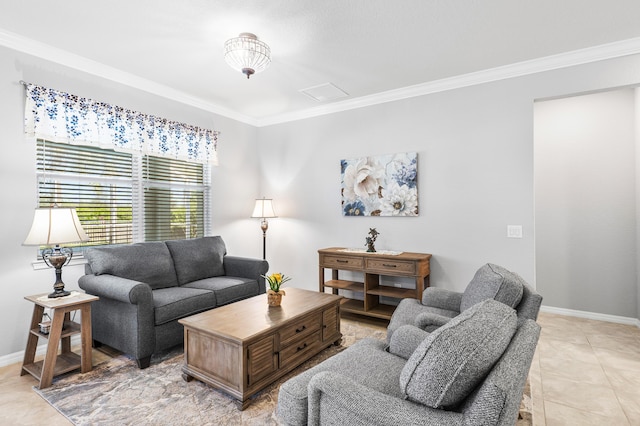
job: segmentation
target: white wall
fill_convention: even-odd
[[[636,88],[635,91],[635,164],[636,171],[635,176],[636,191],[635,195],[636,207],[636,290],[637,294],[636,317],[640,320],[640,89]]]
[[[535,103],[534,156],[536,231],[536,268],[537,288],[543,294],[547,305],[583,311],[630,317],[637,317],[636,181],[635,126],[635,90],[629,88]]]
[[[377,248],[433,253],[432,285],[463,290],[479,265],[491,261],[519,272],[526,280],[534,284],[533,103],[536,99],[638,83],[640,79],[640,56],[633,56],[428,95],[385,104],[257,129],[193,108],[0,47],[0,140],[5,155],[0,157],[0,172],[5,184],[0,191],[0,237],[4,248],[0,261],[0,277],[5,295],[0,300],[0,324],[4,324],[0,346],[0,357],[24,350],[31,308],[22,296],[49,291],[54,276],[51,270],[33,271],[29,263],[36,257],[33,248],[20,246],[28,231],[35,202],[34,151],[22,138],[23,90],[17,82],[21,79],[150,113],[220,130],[220,167],[214,168],[213,233],[223,235],[231,254],[261,257],[261,235],[258,220],[249,218],[255,197],[273,197],[279,218],[269,221],[267,256],[273,267],[293,277],[292,286],[317,289],[317,249],[330,246],[362,247],[369,227],[376,227],[380,233]],[[339,160],[356,156],[413,151],[419,152],[420,217],[414,218],[346,218],[341,216]],[[76,288],[82,267],[65,268],[63,275],[69,288]],[[523,224],[524,239],[506,239],[507,224]]]
[[[270,221],[268,258],[274,267],[294,277],[292,285],[312,289],[317,288],[317,249],[332,246],[362,247],[369,227],[376,227],[380,234],[377,248],[432,253],[432,285],[462,291],[478,267],[486,262],[498,263],[519,273],[535,286],[533,135],[534,100],[636,84],[640,79],[640,56],[629,56],[403,100],[259,129],[261,165],[265,173],[264,194],[274,198],[281,218]],[[420,216],[416,218],[366,218],[341,216],[339,159],[407,151],[417,151],[419,155],[419,190]],[[595,312],[627,316],[637,315],[633,296],[626,305],[613,306],[597,294],[588,294],[590,308]],[[510,239],[506,237],[506,225],[523,225],[524,239]],[[571,305],[550,295],[542,304],[572,310]],[[618,294],[628,291],[628,285],[611,281],[609,291]]]
[[[246,256],[261,256],[261,246],[252,244],[253,231],[248,222],[254,198],[259,195],[258,184],[258,168],[256,158],[256,128],[113,82],[95,77],[4,48],[0,48],[0,143],[3,151],[0,157],[0,174],[3,184],[0,188],[0,238],[3,253],[0,257],[0,283],[3,295],[0,299],[0,359],[24,350],[33,304],[24,300],[24,296],[51,291],[55,279],[53,269],[34,270],[31,264],[36,258],[36,248],[20,246],[29,230],[36,205],[35,146],[25,141],[23,130],[24,89],[18,82],[23,80],[127,107],[136,110],[201,126],[220,130],[219,147],[220,167],[213,167],[213,234],[223,234],[230,253]],[[68,289],[78,289],[77,280],[84,272],[83,266],[68,266],[63,269],[63,279]]]

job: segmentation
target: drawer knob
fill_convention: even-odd
[[[384,267],[392,267],[394,268],[398,266],[394,264],[393,264],[383,264]]]
[[[338,263],[348,263],[348,260],[344,260],[338,259],[335,261]]]
[[[297,351],[300,351],[304,349],[308,346],[307,343],[305,343],[301,346],[297,347]]]
[[[306,329],[306,325],[303,325],[303,326],[297,329],[296,328],[296,333],[299,333],[305,330]]]

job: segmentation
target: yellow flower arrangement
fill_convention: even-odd
[[[292,278],[286,276],[279,272],[277,272],[267,276],[263,275],[261,276],[265,278],[269,285],[269,289],[276,293],[280,291],[280,286]]]

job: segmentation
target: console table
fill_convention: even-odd
[[[341,312],[348,312],[390,320],[396,305],[381,303],[381,296],[398,299],[407,298],[416,298],[420,300],[424,289],[429,286],[430,262],[431,254],[404,252],[396,255],[392,254],[372,253],[361,251],[353,251],[343,248],[333,247],[318,250],[319,256],[319,291],[324,293],[326,288],[331,288],[333,294],[339,294],[340,289],[363,294],[363,300],[344,298],[341,307]],[[415,288],[404,288],[381,285],[380,276],[411,277],[415,279]],[[339,270],[362,272],[364,276],[363,281],[355,281],[339,279]],[[332,269],[332,280],[325,280],[325,269]]]
[[[91,324],[91,303],[100,298],[87,294],[79,293],[60,298],[47,298],[47,293],[39,295],[26,296],[25,299],[34,303],[34,307],[25,354],[21,371],[21,375],[30,374],[38,380],[40,389],[48,387],[52,384],[53,377],[79,368],[83,374],[92,370]],[[40,331],[39,324],[42,320],[44,308],[50,309],[52,318],[50,332],[46,335]],[[34,362],[39,337],[48,339],[46,355],[42,361]],[[81,334],[81,356],[71,351],[71,335]],[[70,311],[81,311],[81,324],[76,323],[70,320]],[[61,354],[57,353],[61,342]]]

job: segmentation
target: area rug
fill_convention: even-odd
[[[153,357],[150,368],[140,370],[133,359],[123,354],[116,353],[112,358],[94,367],[91,372],[84,374],[72,374],[55,379],[51,387],[41,390],[34,388],[37,393],[75,425],[280,425],[275,413],[279,387],[281,383],[332,356],[364,337],[371,337],[384,340],[386,335],[384,328],[348,319],[341,319],[342,346],[332,346],[254,396],[250,405],[243,411],[239,411],[232,398],[221,392],[196,380],[187,383],[182,379],[183,349],[178,347]],[[526,405],[527,395],[525,395],[518,426],[531,425],[530,409]]]

